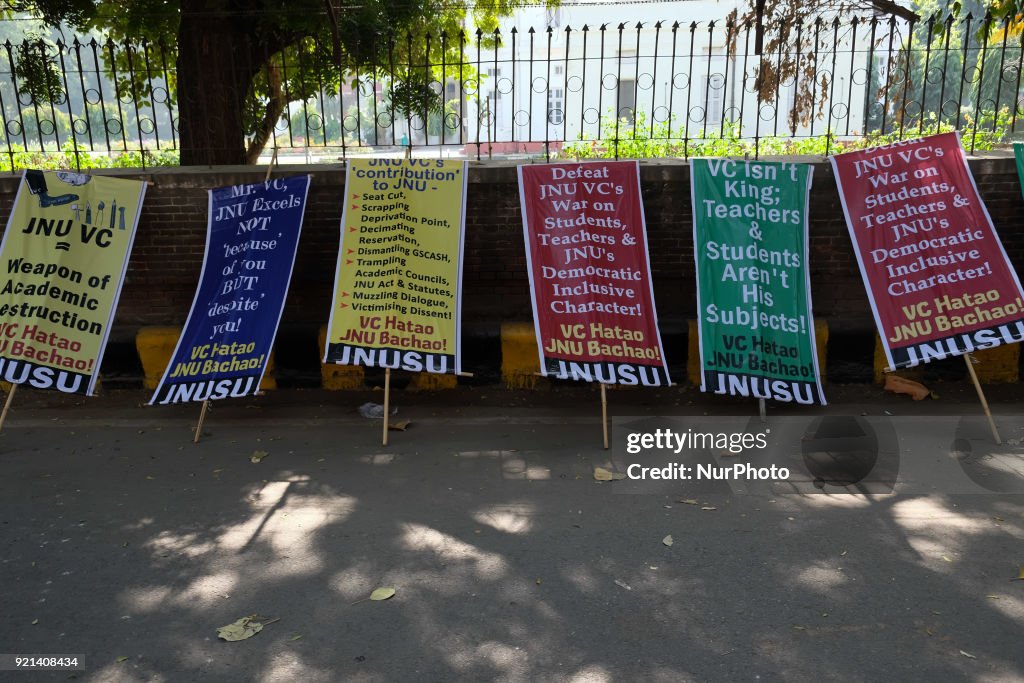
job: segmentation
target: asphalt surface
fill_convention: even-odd
[[[473,387],[442,394],[393,393],[399,419],[412,422],[382,447],[380,422],[359,417],[356,406],[381,399],[381,392],[284,391],[212,409],[200,444],[191,443],[198,406],[144,407],[145,393],[125,390],[88,400],[20,391],[0,436],[0,581],[4,587],[0,654],[79,654],[83,671],[0,673],[0,680],[163,681],[1017,681],[1024,679],[1024,581],[1013,581],[1024,566],[1024,493],[866,493],[834,486],[819,494],[793,493],[783,485],[752,495],[679,486],[628,492],[629,480],[594,481],[595,466],[622,473],[631,460],[620,447],[602,450],[597,391],[558,387],[537,393]],[[829,387],[832,404],[823,410],[769,405],[769,423],[779,415],[934,416],[937,424],[958,424],[956,447],[904,454],[918,465],[970,459],[1012,478],[1024,472],[1024,421],[1015,386],[989,391],[1006,446],[994,447],[969,385],[939,386],[940,399],[916,403],[869,386]],[[609,391],[611,415],[683,416],[695,425],[718,414],[757,415],[752,402],[704,397],[688,389]],[[253,613],[273,622],[248,640],[219,641],[216,629]],[[379,586],[397,591],[386,601],[365,600]]]

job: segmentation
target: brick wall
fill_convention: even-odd
[[[157,169],[152,172],[104,171],[111,174],[152,180],[155,184],[149,188],[111,340],[123,344],[130,343],[140,325],[182,323],[188,312],[198,279],[205,242],[208,187],[262,181],[266,169],[233,167],[215,170],[189,169]],[[495,334],[501,320],[531,320],[516,174],[512,164],[484,164],[470,166],[464,277],[464,320],[469,334]],[[682,333],[685,319],[695,317],[695,283],[688,165],[678,163],[641,163],[641,176],[656,299],[666,336]],[[810,212],[810,260],[812,291],[816,316],[827,318],[834,333],[866,334],[873,329],[870,310],[847,233],[832,171],[828,163],[815,163]],[[344,171],[336,167],[286,167],[274,175],[309,171],[314,173],[294,277],[282,323],[282,336],[309,336],[328,316],[338,242]],[[971,160],[971,168],[1017,272],[1024,266],[1024,206],[1012,156]],[[0,212],[8,214],[17,185],[17,176],[0,176]]]

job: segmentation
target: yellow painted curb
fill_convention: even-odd
[[[445,390],[456,389],[458,382],[458,378],[452,374],[443,374],[423,372],[413,373],[410,383],[407,387],[408,390],[419,391]]]
[[[144,371],[144,388],[151,390],[156,389],[170,361],[182,330],[179,326],[150,326],[141,328],[138,332],[136,338],[136,349]]]
[[[979,363],[974,367],[980,383],[1019,383],[1020,344],[1005,344],[993,348],[976,351],[972,354]],[[887,363],[880,337],[876,333],[874,359],[874,382],[879,384],[884,382],[884,369]],[[913,368],[899,369],[900,376],[915,379],[921,376],[923,369],[923,365]]]
[[[700,386],[700,354],[698,324],[696,320],[689,320],[688,334],[687,376],[690,383],[696,386]],[[817,357],[822,384],[827,383],[827,347],[829,336],[829,328],[826,319],[815,318],[814,327]]]
[[[1006,344],[992,348],[978,351],[973,354],[978,363],[975,368],[980,383],[1018,383],[1020,376],[1020,343]]]
[[[816,318],[814,321],[814,328],[816,347],[816,352],[821,382],[824,385],[827,381],[827,348],[829,337],[829,329],[827,320]]]
[[[533,323],[501,323],[501,349],[502,357],[501,368],[502,380],[508,389],[535,389],[539,378],[540,366],[538,352],[538,346]]]
[[[348,390],[360,390],[364,388],[364,368],[360,366],[321,363],[322,388],[333,391]],[[322,325],[319,331],[318,342],[321,360],[324,356],[327,340],[327,325]]]
[[[182,331],[182,327],[172,326],[148,326],[140,329],[136,337],[136,347],[144,372],[144,388],[149,389],[156,389],[171,359]],[[273,390],[277,388],[276,379],[274,375],[275,363],[275,357],[272,349],[269,357],[267,369],[260,386],[260,390]]]
[[[699,329],[697,320],[692,319],[688,321],[688,342],[687,365],[687,378],[690,384],[694,386],[700,386],[701,381],[700,374],[700,352]]]

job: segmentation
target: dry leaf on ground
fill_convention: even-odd
[[[268,452],[260,450],[256,450],[251,454],[250,461],[253,463],[257,463],[261,462],[264,458],[268,456]]]
[[[667,535],[667,536],[663,538],[662,543],[667,546],[671,547],[673,544],[673,539],[671,535]]]
[[[264,624],[256,620],[256,615],[250,615],[239,619],[225,626],[218,628],[218,637],[226,641],[233,642],[248,639],[263,629]]]
[[[397,593],[394,587],[382,587],[374,590],[371,594],[369,599],[373,601],[379,601],[386,600],[392,597]]]
[[[910,395],[915,401],[919,401],[930,396],[931,392],[928,388],[921,384],[912,380],[907,379],[894,374],[886,374],[884,389],[893,393]]]

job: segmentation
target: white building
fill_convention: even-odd
[[[607,138],[618,117],[619,138],[638,137],[707,138],[721,135],[723,130],[743,138],[791,136],[788,120],[796,90],[791,78],[772,101],[759,104],[754,89],[760,57],[754,54],[754,30],[727,32],[726,18],[735,8],[742,12],[747,4],[733,0],[698,0],[614,5],[564,5],[558,9],[522,8],[500,26],[501,45],[495,50],[485,44],[481,52],[482,86],[479,99],[470,96],[465,103],[463,140],[488,142],[494,152],[534,152],[551,142]],[[836,32],[831,23],[820,25],[816,65],[804,54],[800,66],[814,71],[813,90],[829,89],[821,117],[799,124],[793,134],[799,137],[825,134],[830,128],[838,136],[864,132],[868,39],[864,23],[857,36],[847,23]],[[469,27],[466,58],[476,60],[476,29]],[[779,55],[763,55],[771,64]]]

